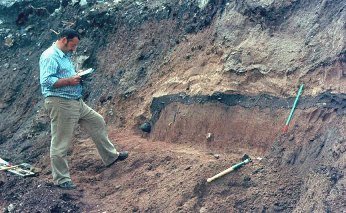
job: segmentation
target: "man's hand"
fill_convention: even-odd
[[[81,80],[81,76],[77,75],[74,76],[70,78],[68,78],[70,82],[71,87],[72,86],[77,85],[79,84]]]
[[[69,78],[63,78],[58,80],[53,86],[56,88],[67,86],[72,86],[80,84],[81,78],[79,75],[74,75],[76,76],[73,76]]]

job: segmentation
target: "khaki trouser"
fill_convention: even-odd
[[[73,100],[57,97],[47,97],[45,100],[45,107],[49,114],[51,121],[51,139],[50,154],[53,179],[57,184],[60,184],[71,180],[68,167],[67,157],[67,153],[73,134],[74,129],[78,122],[87,132],[91,137],[101,157],[104,164],[108,165],[115,161],[119,154],[114,147],[113,144],[109,141],[105,122],[102,116],[84,103],[82,99],[78,100]]]

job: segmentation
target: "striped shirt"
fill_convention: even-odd
[[[46,97],[53,96],[57,97],[61,97],[69,99],[79,99],[82,95],[82,87],[80,84],[72,86],[67,86],[56,88],[52,87],[59,79],[64,78],[68,78],[76,75],[75,67],[74,66],[69,55],[64,53],[57,47],[54,42],[48,49],[43,52],[40,58],[39,64],[40,68],[40,81],[42,94]]]

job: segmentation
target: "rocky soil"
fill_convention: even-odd
[[[100,1],[44,0],[0,1],[0,107],[0,157],[15,164],[25,162],[42,168],[37,177],[24,178],[0,171],[0,205],[4,212],[344,212],[346,208],[346,153],[346,66],[345,37],[346,3],[341,0],[249,0],[133,1]],[[105,117],[109,130],[109,137],[118,148],[131,151],[129,159],[105,169],[91,140],[78,126],[69,154],[71,175],[78,188],[72,191],[63,191],[52,184],[49,160],[49,120],[43,108],[43,99],[40,91],[38,61],[40,54],[56,40],[55,32],[67,27],[74,28],[81,33],[82,39],[74,58],[78,69],[96,68],[95,74],[84,82],[84,100]],[[251,163],[211,183],[207,183],[206,179],[241,161],[245,153],[253,159]],[[305,85],[287,133],[282,132],[300,84]],[[151,125],[150,133],[141,131],[139,127],[146,122]]]

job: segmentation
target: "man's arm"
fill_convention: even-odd
[[[53,59],[49,58],[41,58],[40,61],[40,78],[41,84],[47,87],[47,88],[51,87],[56,88],[67,86],[72,86],[77,85],[80,83],[81,77],[78,75],[73,76],[69,78],[60,78],[60,79],[56,77],[56,71],[58,68],[58,64]]]
[[[73,76],[69,78],[63,78],[56,81],[53,85],[54,88],[57,88],[67,86],[71,86],[78,85],[80,82],[81,77],[78,75],[74,75],[76,76]]]
[[[43,57],[41,56],[39,64],[40,68],[40,83],[43,87],[50,88],[59,80],[56,76],[56,71],[58,67],[58,65],[54,59]]]

